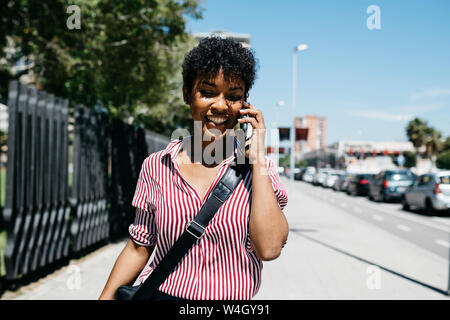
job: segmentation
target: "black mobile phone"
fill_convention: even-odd
[[[243,123],[242,125],[242,129],[244,132],[245,136],[245,140],[249,140],[251,137],[253,133],[253,127],[248,123]],[[248,115],[246,114],[244,115],[242,115],[241,118],[248,117]],[[245,100],[244,103],[248,101],[246,100]]]

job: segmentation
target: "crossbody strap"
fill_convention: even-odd
[[[210,196],[206,202],[202,207],[194,219],[187,225],[186,229],[176,241],[169,251],[152,272],[145,282],[139,288],[133,298],[133,300],[148,300],[173,271],[178,264],[197,241],[201,239],[210,221],[220,207],[229,197],[242,179],[243,179],[250,168],[249,164],[236,165],[236,158],[230,165],[228,169],[214,188]]]

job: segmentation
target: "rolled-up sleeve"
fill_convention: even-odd
[[[132,240],[136,243],[143,246],[152,246],[156,244],[157,230],[155,216],[155,211],[149,203],[149,192],[150,188],[149,183],[150,180],[147,160],[145,160],[141,168],[134,196],[131,204],[136,208],[134,222],[130,225],[128,230]]]
[[[134,221],[129,227],[129,233],[133,241],[138,244],[144,246],[152,246],[156,245],[157,231],[155,221],[155,216],[153,211],[148,212],[138,208],[137,207]]]

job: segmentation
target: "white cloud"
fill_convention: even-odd
[[[382,120],[396,122],[405,122],[410,120],[414,118],[415,116],[414,114],[400,113],[390,113],[385,111],[379,110],[354,110],[348,112],[349,115],[359,117],[371,119]]]
[[[437,88],[433,89],[410,93],[410,98],[414,100],[423,99],[434,99],[443,97],[450,96],[450,89],[441,88]]]

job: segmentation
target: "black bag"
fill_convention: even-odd
[[[238,165],[235,159],[213,190],[210,196],[194,219],[187,225],[186,229],[174,244],[174,245],[151,273],[145,282],[136,286],[120,286],[115,293],[115,300],[149,300],[168,276],[172,273],[176,266],[192,247],[203,235],[208,224],[222,204],[227,200],[241,180],[243,179],[250,168],[249,164]]]

